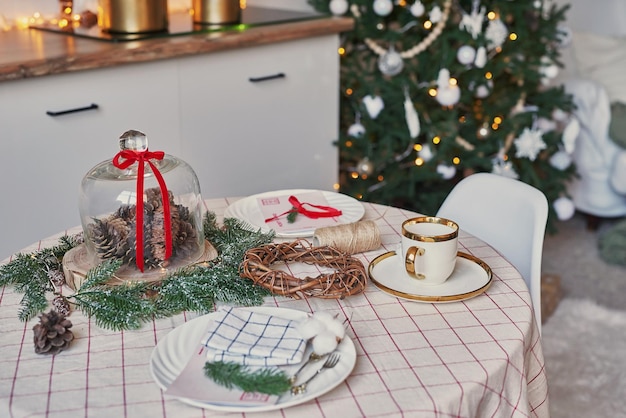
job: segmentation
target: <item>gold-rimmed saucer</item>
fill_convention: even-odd
[[[405,269],[402,258],[394,250],[380,255],[371,262],[368,269],[370,280],[379,288],[385,292],[404,299],[421,302],[436,303],[460,301],[469,299],[479,295],[486,291],[492,283],[493,274],[491,268],[483,261],[478,258],[466,253],[458,252],[455,269],[452,274],[443,284],[435,285],[426,285],[408,275]]]

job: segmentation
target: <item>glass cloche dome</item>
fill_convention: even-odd
[[[111,160],[104,161],[92,168],[83,178],[80,190],[79,207],[87,254],[91,264],[96,265],[106,259],[119,259],[129,268],[143,272],[175,269],[197,262],[203,255],[205,247],[202,225],[202,201],[198,179],[192,168],[182,160],[160,151],[149,151],[147,136],[139,131],[132,130],[124,133],[119,140],[121,151]]]

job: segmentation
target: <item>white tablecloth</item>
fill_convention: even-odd
[[[150,376],[149,358],[156,344],[174,328],[198,316],[188,313],[146,323],[140,330],[117,332],[103,329],[77,311],[70,316],[76,338],[69,349],[54,357],[34,354],[32,328],[37,319],[24,324],[17,319],[21,295],[8,287],[0,290],[0,417],[215,417],[219,416],[290,417],[505,417],[548,416],[548,392],[540,336],[534,319],[529,292],[519,273],[492,248],[475,238],[461,233],[460,250],[481,258],[494,272],[494,282],[485,293],[466,301],[436,304],[407,301],[391,296],[369,283],[365,292],[342,300],[267,298],[265,305],[296,309],[307,312],[326,310],[352,315],[347,333],[356,345],[357,363],[350,376],[334,390],[312,401],[279,411],[234,415],[196,408],[164,395]],[[415,216],[413,212],[367,203],[365,218],[375,220],[381,232],[383,248],[359,255],[366,265],[377,255],[396,247],[400,240],[399,229],[403,220]],[[220,222],[225,208],[236,199],[210,199],[206,208],[216,213]],[[22,251],[29,252],[59,243],[56,235]],[[78,233],[78,227],[63,233]]]

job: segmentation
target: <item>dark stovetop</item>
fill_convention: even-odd
[[[314,19],[328,16],[318,13],[256,7],[248,7],[242,10],[241,22],[236,24],[218,25],[202,25],[193,23],[191,15],[185,12],[173,13],[169,14],[168,31],[134,34],[127,34],[109,33],[96,26],[90,28],[84,27],[72,27],[62,28],[52,23],[30,26],[31,28],[50,32],[110,42],[120,42],[165,37],[227,31],[241,31],[253,27]]]

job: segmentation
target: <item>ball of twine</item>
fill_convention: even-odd
[[[342,252],[335,248],[326,246],[320,247],[313,247],[308,241],[298,240],[293,242],[268,244],[248,250],[245,254],[240,269],[240,276],[254,281],[254,283],[266,288],[275,294],[292,297],[296,299],[303,297],[316,297],[330,299],[342,299],[347,296],[361,293],[365,288],[367,277],[365,267],[361,261]],[[288,271],[272,268],[276,264],[299,263],[297,262],[333,269],[331,273],[310,277],[301,278],[292,276]]]
[[[314,235],[315,244],[321,246],[331,246],[347,254],[353,254],[378,249],[381,245],[380,234],[377,226],[374,221],[367,220],[353,223],[329,227],[319,228],[315,230]]]

